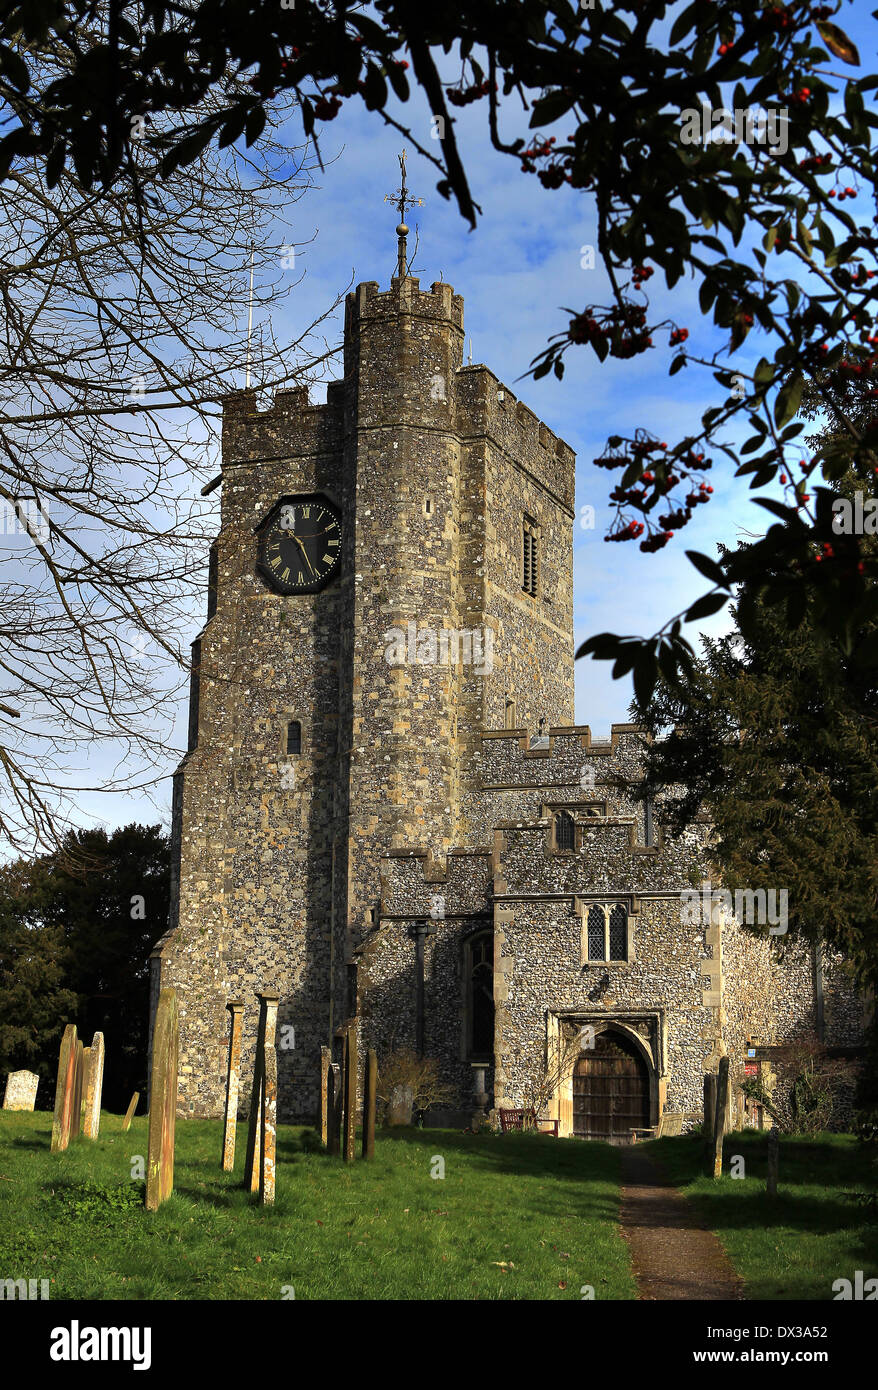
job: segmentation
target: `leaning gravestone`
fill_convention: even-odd
[[[71,1130],[76,1070],[77,1038],[76,1024],[67,1024],[60,1047],[51,1143],[51,1152],[63,1151],[68,1147]]]
[[[226,1007],[230,1014],[230,1026],[224,1122],[222,1165],[224,1171],[233,1171],[236,1139],[243,1015],[244,1005],[242,1000],[234,1000],[228,1002]]]
[[[3,1109],[17,1111],[33,1111],[39,1082],[39,1075],[26,1070],[21,1070],[16,1072],[9,1073],[4,1094]]]
[[[265,1062],[267,1050],[274,1051],[279,995],[257,995],[260,1001],[260,1011],[254,1060],[254,1070],[248,1128],[248,1138],[243,1185],[253,1193],[261,1190],[263,1110],[265,1103]]]
[[[137,1107],[140,1097],[140,1092],[135,1092],[132,1097],[122,1123],[122,1131],[127,1132],[130,1128],[131,1122]]]
[[[177,995],[174,987],[161,990],[154,1026],[150,1097],[147,1173],[145,1204],[148,1210],[155,1211],[173,1192],[175,1128],[178,1086],[179,1018]]]
[[[89,1052],[89,1061],[85,1078],[85,1103],[83,1127],[84,1136],[96,1140],[99,1134],[101,1101],[104,1066],[104,1038],[102,1033],[96,1032]]]

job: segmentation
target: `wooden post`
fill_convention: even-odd
[[[77,1045],[77,1030],[75,1024],[67,1024],[60,1047],[51,1142],[51,1152],[66,1150],[69,1143],[73,1106]]]
[[[772,1127],[768,1133],[767,1142],[767,1164],[766,1195],[771,1198],[777,1198],[779,1155],[779,1133],[777,1127]]]
[[[374,1158],[377,1084],[378,1071],[376,1051],[368,1048],[364,1082],[363,1132],[362,1139],[362,1156],[366,1159]]]
[[[355,1158],[355,1132],[357,1113],[357,1026],[355,1022],[348,1026],[345,1053],[344,1097],[344,1128],[343,1157],[345,1162],[352,1162]]]
[[[226,1007],[230,1014],[230,1025],[224,1121],[222,1164],[223,1171],[231,1172],[234,1168],[239,1089],[242,1031],[244,1004],[242,1000],[234,1000],[228,1002]]]
[[[714,1127],[712,1177],[718,1178],[722,1175],[723,1148],[728,1100],[729,1076],[729,1070],[730,1064],[728,1056],[723,1056],[720,1060],[717,1081],[717,1094]]]
[[[145,1203],[147,1210],[154,1211],[172,1194],[173,1187],[175,1145],[175,1128],[178,1088],[179,1014],[176,990],[172,987],[161,990],[154,1026],[150,1091],[147,1176]]]

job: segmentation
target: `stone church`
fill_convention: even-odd
[[[617,723],[605,742],[574,722],[573,607],[574,453],[485,366],[464,364],[464,302],[446,282],[424,290],[408,272],[401,226],[399,271],[385,291],[362,282],[346,303],[343,379],[329,386],[325,404],[310,404],[306,389],[280,390],[267,410],[248,389],[225,398],[223,415],[221,528],[211,549],[206,625],[194,645],[188,750],[175,777],[173,828],[176,861],[170,927],[154,952],[153,989],[177,987],[181,1019],[179,1113],[203,1117],[223,1113],[230,999],[245,1001],[243,1078],[252,1064],[259,992],[278,995],[279,1119],[313,1123],[318,1109],[321,1045],[338,1046],[338,1027],[356,1018],[361,1052],[409,1047],[438,1062],[452,1101],[434,1120],[466,1126],[476,1108],[520,1108],[574,1037],[583,1038],[581,1054],[555,1083],[546,1108],[562,1134],[622,1141],[669,1110],[699,1116],[704,1075],[727,1052],[735,1083],[778,1043],[815,1026],[831,1043],[857,1043],[861,1010],[843,967],[773,936],[745,934],[732,914],[711,910],[693,922],[680,903],[709,876],[707,823],[676,840],[663,832],[661,808],[636,800],[642,739],[635,726]]]

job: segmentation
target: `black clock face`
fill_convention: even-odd
[[[285,498],[276,505],[259,535],[257,568],[275,590],[281,594],[314,593],[325,587],[339,568],[342,534],[340,513],[323,497]]]

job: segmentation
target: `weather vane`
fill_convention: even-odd
[[[409,229],[405,222],[405,215],[407,207],[424,206],[423,199],[411,197],[407,189],[406,150],[404,149],[398,158],[401,174],[401,187],[393,194],[385,195],[384,201],[393,203],[398,211],[400,221],[397,227],[398,245],[398,277],[401,279],[405,277],[407,270],[406,240]]]

